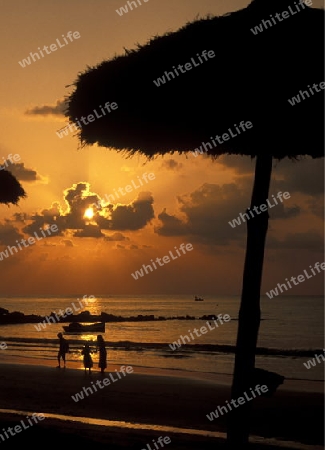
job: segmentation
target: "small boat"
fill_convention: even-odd
[[[78,322],[74,322],[72,323],[71,323],[67,326],[63,326],[63,328],[65,332],[74,333],[80,333],[99,332],[105,332],[105,322],[101,322],[85,324],[82,324]]]
[[[195,301],[203,301],[205,300],[201,297],[195,296]]]

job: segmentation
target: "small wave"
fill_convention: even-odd
[[[111,342],[113,341],[106,341],[107,347],[113,350],[119,350],[119,349],[131,351],[154,350],[162,350],[167,351],[167,353],[186,355],[186,353],[196,353],[215,354],[219,353],[230,354],[234,354],[236,350],[236,345],[216,344],[185,344],[173,351],[169,347],[169,343],[151,343],[145,342],[123,341]],[[310,357],[318,354],[323,353],[323,349],[319,348],[315,349],[282,349],[276,348],[258,347],[256,350],[256,355],[271,356],[296,357]],[[57,339],[23,338],[14,338],[6,337],[5,342],[10,342],[13,347],[53,347],[57,348]],[[75,347],[80,348],[84,341],[77,339],[69,339],[71,350]],[[0,340],[4,339],[0,336]]]

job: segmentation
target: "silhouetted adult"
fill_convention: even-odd
[[[60,331],[57,336],[59,339],[59,349],[57,357],[58,363],[58,364],[57,368],[61,368],[61,359],[62,359],[64,366],[65,369],[66,367],[66,353],[70,352],[69,351],[69,345],[68,341],[64,338],[62,333]]]
[[[97,338],[96,352],[98,349],[99,353],[99,359],[98,366],[100,369],[102,374],[103,372],[104,374],[106,367],[107,369],[107,353],[105,341],[102,335],[98,335]]]

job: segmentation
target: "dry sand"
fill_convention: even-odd
[[[95,392],[96,381],[104,379],[96,367],[91,375],[85,375],[79,364],[64,369],[55,369],[55,362],[42,361],[42,365],[10,364],[1,364],[1,397],[0,430],[16,425],[30,413],[43,413],[47,419],[0,442],[2,447],[13,448],[14,443],[41,445],[45,441],[60,445],[95,444],[100,449],[136,449],[156,450],[152,441],[160,436],[170,436],[171,443],[163,447],[171,450],[224,448],[227,419],[227,414],[211,422],[205,416],[230,399],[230,378],[207,374],[195,375],[177,371],[166,371],[134,368],[134,372],[119,380],[114,370],[118,367],[109,367],[117,381]],[[310,449],[323,449],[324,427],[324,398],[322,382],[305,383],[285,381],[272,398],[259,397],[254,400],[251,435],[287,441],[295,441],[310,445]],[[111,420],[119,422],[102,425],[78,423],[76,417]],[[93,393],[76,402],[70,397],[86,387],[93,387]],[[251,448],[267,449],[261,442]],[[11,414],[6,410],[21,411],[21,416]],[[221,432],[220,436],[208,436],[208,432]],[[192,434],[193,430],[201,430],[202,435]],[[179,432],[178,428],[187,429],[189,433]],[[145,425],[152,425],[151,429],[144,429]],[[169,428],[155,429],[155,425]],[[124,422],[134,424],[125,427]],[[59,420],[59,416],[63,415],[65,420]],[[284,448],[293,448],[292,444]],[[108,371],[103,377],[108,377]],[[151,443],[151,449],[146,446]]]

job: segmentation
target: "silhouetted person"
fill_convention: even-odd
[[[93,366],[93,362],[91,354],[91,350],[88,343],[87,342],[84,346],[83,350],[82,348],[83,361],[85,372],[86,374],[88,368],[89,371],[89,375],[91,373],[91,369]]]
[[[98,335],[97,338],[96,352],[98,349],[99,351],[99,358],[98,367],[100,368],[102,375],[107,367],[107,351],[106,349],[105,342],[102,335]]]
[[[66,353],[70,352],[69,351],[69,345],[68,341],[64,338],[62,333],[60,331],[57,336],[59,339],[59,349],[57,357],[58,363],[58,364],[57,368],[61,368],[61,357],[64,365],[64,369],[66,366]]]

